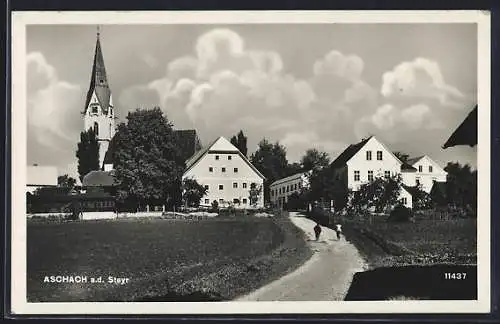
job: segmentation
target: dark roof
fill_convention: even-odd
[[[101,107],[106,114],[108,110],[110,102],[111,94],[107,78],[101,46],[99,37],[98,33],[96,44],[93,64],[89,89],[87,95],[84,109],[86,110],[92,97],[93,92],[95,91],[98,100]]]
[[[446,182],[439,182],[435,181],[434,180],[433,185],[431,188],[431,194],[438,193],[444,197],[445,195],[446,197]]]
[[[408,160],[405,162],[410,165],[414,165],[417,162],[422,158],[425,156],[423,155],[420,156],[406,159]]]
[[[416,168],[406,162],[403,162],[402,166],[401,164],[401,171],[404,172],[416,172],[417,170]]]
[[[82,182],[82,186],[85,187],[92,187],[97,186],[101,187],[112,186],[116,185],[116,182],[114,176],[113,177],[114,172],[112,171],[91,171],[86,175],[85,175]]]
[[[344,166],[356,153],[360,151],[363,146],[373,137],[371,136],[355,144],[349,145],[330,165],[330,167],[334,168],[338,168]]]
[[[443,146],[443,149],[460,145],[467,145],[472,147],[477,145],[477,109],[477,104],[474,108],[465,119],[458,127]]]
[[[403,184],[402,186],[410,195],[414,196],[418,191],[418,187],[416,186],[408,186]]]

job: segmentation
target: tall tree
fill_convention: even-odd
[[[447,173],[446,192],[446,196],[448,203],[463,207],[467,207],[476,208],[477,200],[477,170],[472,170],[469,164],[462,165],[456,162],[449,162],[444,169]]]
[[[269,189],[269,185],[276,180],[282,178],[286,175],[288,164],[285,147],[277,142],[273,144],[266,139],[262,139],[258,144],[258,148],[251,156],[250,161],[266,178],[264,185],[264,198],[266,202],[269,201],[270,194]]]
[[[185,201],[189,207],[198,207],[203,196],[207,194],[208,190],[206,187],[200,184],[194,179],[184,179],[182,183],[183,197]]]
[[[248,151],[247,144],[247,138],[244,134],[242,130],[240,130],[237,135],[233,136],[230,140],[230,141],[243,155],[247,156]]]
[[[380,177],[375,177],[374,180],[367,183],[363,183],[358,190],[350,193],[348,208],[353,214],[365,212],[372,208],[377,212],[384,212],[387,208],[391,208],[399,203],[398,201],[402,185],[402,178],[399,174],[390,178]]]
[[[329,165],[330,163],[330,158],[327,152],[322,152],[314,148],[312,149],[308,149],[305,153],[303,157],[301,159],[301,163],[303,167],[304,170],[308,170],[319,169],[323,168]]]
[[[78,159],[78,170],[80,181],[82,181],[84,176],[91,171],[100,169],[99,160],[99,145],[96,134],[92,128],[87,131],[81,132],[80,137],[80,141],[77,147],[76,156]]]
[[[116,145],[113,154],[115,177],[118,184],[118,196],[121,202],[131,201],[141,206],[148,204],[164,204],[171,205],[180,203],[181,179],[184,167],[184,160],[180,151],[176,144],[172,125],[164,115],[159,107],[148,110],[138,109],[128,114],[126,123],[119,124],[114,140]]]
[[[409,154],[408,154],[398,151],[392,153],[397,157],[397,158],[403,162],[407,162],[407,161],[409,158]]]

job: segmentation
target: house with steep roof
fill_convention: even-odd
[[[415,185],[421,185],[423,191],[430,193],[433,185],[436,182],[447,182],[447,173],[439,164],[434,161],[427,155],[422,155],[414,158],[410,158],[405,162],[410,165],[416,169],[415,176]]]
[[[264,197],[263,183],[265,178],[237,148],[224,137],[220,137],[205,148],[199,151],[186,161],[186,169],[181,179],[193,179],[202,185],[207,189],[207,194],[201,198],[200,205],[208,207],[215,201],[222,207],[233,206],[236,208],[252,208],[250,200],[250,188],[262,188],[255,207],[263,207],[264,203],[263,195]]]
[[[390,177],[398,175],[402,176],[403,181],[406,181],[410,186],[412,183],[412,175],[415,171],[413,167],[400,161],[385,145],[373,136],[371,136],[355,144],[350,145],[329,165],[334,171],[334,175],[337,180],[342,181],[347,184],[348,189],[355,191],[359,190],[360,186],[365,183],[372,181],[377,177]],[[412,195],[403,186],[399,197],[402,203],[407,207],[412,208]]]

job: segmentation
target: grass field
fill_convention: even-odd
[[[386,222],[384,218],[371,222],[350,222],[345,225],[346,238],[354,243],[372,267],[384,266],[418,264],[428,265],[441,263],[462,264],[472,264],[476,263],[477,247],[477,237],[476,233],[477,227],[475,219],[461,219],[437,221],[433,220],[420,220],[413,223],[394,223]]]
[[[27,242],[28,247],[27,262],[28,282],[27,280],[28,302],[52,301],[169,301],[228,300],[249,292],[287,273],[309,258],[311,252],[306,245],[301,232],[287,219],[275,219],[247,217],[243,219],[211,219],[199,221],[148,219],[79,222],[71,223],[28,223]],[[105,283],[60,283],[44,282],[45,276],[80,275],[107,280],[109,276],[129,279],[126,284]]]

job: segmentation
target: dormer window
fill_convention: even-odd
[[[92,106],[92,114],[98,114],[98,107],[96,106]]]

